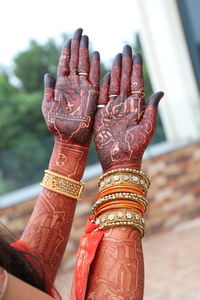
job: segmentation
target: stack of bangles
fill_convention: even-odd
[[[92,208],[93,216],[92,222],[99,226],[94,230],[96,231],[113,227],[122,226],[130,226],[139,230],[142,237],[145,231],[144,216],[148,203],[146,197],[147,191],[150,185],[150,179],[142,172],[138,170],[126,168],[113,170],[103,174],[98,181],[99,188],[98,199]],[[41,183],[42,186],[48,189],[72,198],[80,200],[81,195],[84,187],[83,183],[61,175],[48,170],[46,170],[45,175]]]
[[[150,179],[142,172],[138,170],[131,169],[125,168],[113,170],[103,174],[100,178],[98,183],[99,187],[98,199],[94,205],[92,209],[94,217],[94,222],[99,226],[96,231],[113,227],[122,226],[130,226],[138,229],[142,237],[144,234],[144,214],[146,210],[148,203],[146,197],[147,191],[150,185]]]

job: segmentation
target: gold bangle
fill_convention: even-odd
[[[99,226],[96,231],[99,230],[112,227],[121,226],[129,226],[136,227],[140,232],[142,236],[144,235],[145,225],[144,219],[142,215],[136,212],[127,210],[120,210],[118,211],[114,211],[105,213],[99,216],[95,221],[95,223]]]
[[[139,224],[144,227],[144,219],[142,215],[134,211],[126,210],[117,210],[119,211],[114,211],[105,213],[96,218],[96,224],[99,225],[106,225],[107,222],[111,223],[114,222],[135,222]]]
[[[101,175],[98,182],[99,187],[99,191],[100,190],[109,186],[117,184],[132,184],[137,185],[146,193],[150,185],[150,178],[141,171],[127,168],[123,168],[121,169],[112,170],[108,172]]]
[[[127,226],[132,227],[136,229],[140,232],[141,236],[141,238],[143,237],[145,232],[143,228],[138,224],[133,222],[128,222],[124,221],[126,222],[118,222],[108,223],[105,225],[100,226],[93,231],[99,231],[105,229],[109,229],[114,227]]]
[[[48,170],[45,170],[45,174],[43,179],[41,183],[39,184],[43,187],[63,195],[79,200],[83,191],[84,185],[84,183],[75,180],[61,175]]]
[[[145,212],[148,204],[148,200],[143,197],[139,195],[134,193],[130,193],[126,192],[127,193],[122,192],[120,193],[114,193],[101,198],[102,199],[98,199],[93,206],[92,209],[93,214],[95,214],[96,209],[103,203],[104,203],[115,200],[122,199],[126,199],[140,203],[145,208]]]
[[[100,226],[93,231],[98,231],[104,229],[121,226],[128,226],[133,227],[139,230],[141,235],[141,237],[143,237],[145,232],[145,228],[144,219],[140,214],[133,211],[125,210],[120,210],[118,211],[110,212],[103,214],[95,220],[95,223]]]

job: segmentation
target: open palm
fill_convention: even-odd
[[[123,55],[119,54],[115,57],[111,74],[111,79],[109,73],[104,77],[100,92],[99,103],[100,106],[97,111],[95,119],[95,126],[94,131],[96,148],[103,170],[107,171],[112,169],[125,167],[129,168],[140,169],[143,154],[155,131],[156,125],[156,121],[157,105],[163,94],[162,92],[152,95],[146,106],[144,100],[144,82],[142,70],[142,57],[138,54],[135,55],[132,63],[132,52],[129,46],[124,47]]]

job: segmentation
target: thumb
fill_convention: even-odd
[[[145,130],[148,135],[151,136],[154,134],[156,127],[156,121],[157,111],[158,105],[164,94],[163,92],[158,92],[154,94],[148,99],[143,117],[141,123],[141,125],[145,127]]]
[[[54,92],[56,81],[49,73],[46,73],[44,77],[44,100],[47,101],[53,101],[54,97]]]
[[[161,91],[159,92],[158,92],[154,94],[151,96],[150,97],[148,100],[146,105],[149,106],[147,105],[152,105],[158,107],[158,105],[160,101],[164,95],[165,94]]]

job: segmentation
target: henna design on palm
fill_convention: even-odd
[[[105,104],[105,107],[99,108],[96,114],[94,131],[95,141],[97,152],[104,171],[116,168],[126,167],[140,169],[143,154],[155,131],[156,125],[156,117],[158,104],[163,95],[162,91],[151,96],[146,106],[144,100],[144,80],[142,70],[142,57],[138,54],[134,55],[132,63],[132,52],[130,46],[124,46],[123,55],[119,54],[115,57],[112,70],[111,75],[107,74],[104,78],[102,83],[99,100],[99,104]]]
[[[91,63],[89,63],[88,46],[88,36],[82,36],[82,29],[78,29],[74,34],[73,39],[67,41],[63,48],[60,59],[57,74],[57,82],[48,74],[46,74],[45,81],[45,94],[42,109],[45,120],[49,129],[58,139],[61,142],[76,144],[83,146],[89,146],[92,130],[94,117],[99,91],[99,70],[100,72],[99,52],[94,52],[92,56]]]

